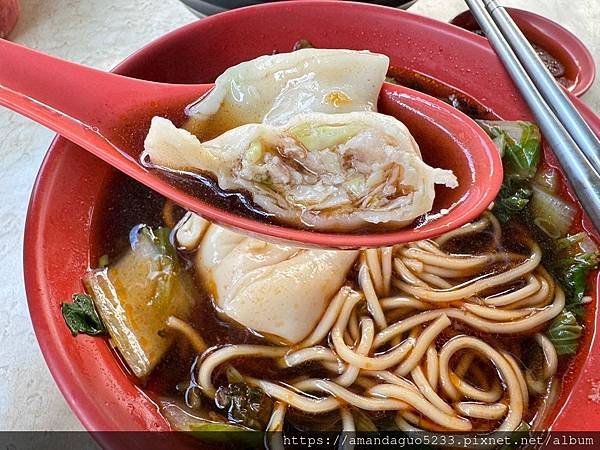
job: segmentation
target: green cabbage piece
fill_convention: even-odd
[[[580,243],[586,241],[591,241],[585,232],[581,232],[574,235],[570,235],[556,241],[554,249],[552,272],[559,281],[565,292],[566,298],[566,308],[578,316],[581,316],[583,312],[583,299],[588,289],[588,281],[589,273],[598,267],[599,255],[597,250],[587,251],[581,248]]]
[[[355,423],[355,427],[358,432],[377,432],[378,428],[370,417],[364,412],[358,409],[352,408],[352,413]]]
[[[217,445],[218,447],[242,449],[249,448],[261,448],[265,433],[256,431],[239,424],[228,423],[225,418],[212,411],[205,409],[199,411],[193,410],[179,400],[163,399],[158,402],[161,412],[171,425],[174,430],[187,433],[197,439],[206,443]]]
[[[504,177],[502,187],[495,201],[493,212],[501,221],[506,222],[526,208],[532,196],[531,183],[537,171],[541,156],[541,135],[538,127],[532,123],[521,121],[512,122],[504,121],[477,121],[495,143],[502,157],[504,172]]]
[[[582,334],[583,328],[577,321],[577,319],[573,313],[565,309],[552,321],[546,333],[548,337],[553,344],[559,356],[575,354],[579,344],[579,340]]]
[[[88,295],[79,293],[73,295],[73,303],[64,303],[60,306],[63,317],[73,336],[80,334],[85,334],[94,336],[106,334],[106,330],[94,306],[92,298]]]

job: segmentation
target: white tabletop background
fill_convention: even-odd
[[[23,286],[22,257],[23,231],[28,199],[37,172],[45,152],[53,137],[53,133],[3,108],[0,112],[0,430],[82,430],[81,426],[60,394],[44,362],[31,325]],[[197,19],[176,0],[22,0],[22,15],[19,23],[10,36],[12,40],[57,56],[106,70],[111,68],[134,51],[162,34]],[[596,0],[503,0],[503,4],[537,12],[557,21],[577,34],[600,60],[600,2]],[[410,11],[447,21],[466,8],[463,0],[418,0]],[[600,111],[600,82],[582,98],[596,111]]]

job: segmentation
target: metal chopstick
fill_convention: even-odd
[[[508,43],[492,19],[481,0],[465,0],[470,9],[490,43],[501,60],[532,112],[546,140],[552,148],[583,207],[596,228],[600,230],[600,176],[587,159],[584,154],[540,94]]]
[[[600,173],[600,141],[579,113],[570,100],[540,59],[528,41],[504,8],[494,0],[483,0],[490,15],[514,51],[526,71],[541,94],[596,170]]]

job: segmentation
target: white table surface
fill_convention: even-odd
[[[82,430],[81,425],[66,404],[49,373],[41,354],[31,326],[23,284],[22,261],[23,228],[29,194],[43,156],[53,136],[48,130],[4,109],[0,109],[0,358],[0,430]],[[138,48],[164,33],[197,19],[176,0],[22,0],[22,18],[9,39],[54,55],[103,69],[109,69]],[[503,4],[531,10],[556,20],[574,32],[599,56],[600,50],[600,3],[596,0],[503,0]],[[419,0],[410,11],[447,21],[466,8],[462,0]],[[600,82],[583,97],[596,111],[600,111]]]

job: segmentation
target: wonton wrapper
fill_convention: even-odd
[[[201,279],[212,293],[219,311],[238,323],[270,338],[292,344],[302,341],[316,326],[332,298],[342,285],[357,256],[358,251],[342,251],[308,250],[295,247],[268,243],[257,239],[247,237],[215,225],[209,225],[196,254],[196,269]]]
[[[341,231],[356,229],[367,224],[386,223],[398,227],[406,226],[419,216],[431,210],[435,194],[435,184],[444,184],[449,187],[457,187],[457,181],[451,171],[433,168],[423,162],[417,144],[404,124],[393,117],[373,112],[354,112],[343,114],[310,113],[297,116],[284,126],[277,127],[265,124],[249,124],[231,130],[212,140],[202,143],[192,134],[176,127],[166,119],[155,117],[145,142],[145,160],[158,167],[178,171],[200,171],[215,176],[221,189],[248,192],[259,207],[283,221],[320,230]]]
[[[263,56],[237,65],[228,69],[217,78],[214,89],[187,110],[196,123],[211,120],[207,127],[213,132],[217,129],[223,131],[245,124],[254,123],[268,123],[274,125],[283,125],[298,114],[309,112],[338,113],[366,110],[375,111],[380,90],[388,69],[389,58],[384,55],[362,51],[334,49],[303,49],[294,52]]]

